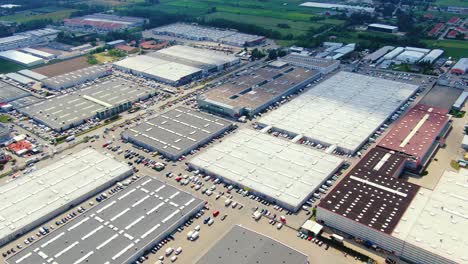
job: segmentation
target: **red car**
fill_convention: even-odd
[[[214,211],[213,214],[214,217],[216,217],[221,213],[218,211]]]
[[[179,182],[182,180],[182,177],[178,176],[180,177],[176,177],[175,179],[178,183]]]

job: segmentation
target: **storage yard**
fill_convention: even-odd
[[[309,263],[309,259],[306,255],[275,240],[241,226],[236,225],[210,249],[208,253],[204,255],[201,259],[196,262],[198,264],[216,264],[220,263],[227,264],[238,264],[240,259],[248,259],[249,263],[266,264],[276,263],[299,264],[305,264]]]
[[[190,166],[208,174],[220,177],[227,182],[247,188],[252,192],[268,199],[292,211],[297,211],[312,194],[313,190],[318,188],[341,167],[344,161],[337,157],[289,142],[253,130],[241,129],[221,143],[208,149],[189,161]]]
[[[113,78],[67,94],[56,97],[19,109],[20,112],[49,127],[57,131],[63,131],[80,124],[91,118],[95,118],[104,119],[115,115],[130,108],[133,102],[153,96],[157,92],[152,88],[138,85],[128,80],[120,78]]]
[[[1,209],[0,216],[2,220],[0,227],[0,244],[4,244],[35,227],[45,221],[77,204],[112,184],[125,178],[132,174],[131,168],[126,165],[115,160],[110,156],[102,154],[92,149],[86,149],[67,157],[31,174],[6,184],[0,187],[1,199]]]
[[[251,72],[245,72],[223,84],[199,96],[198,101],[199,106],[209,111],[232,117],[239,117],[243,115],[252,116],[263,110],[283,97],[295,92],[320,77],[320,73],[315,70],[310,70],[305,68],[288,66],[286,62],[279,67],[264,66]]]
[[[143,76],[161,82],[176,86],[186,84],[193,80],[198,79],[209,73],[220,71],[240,63],[240,59],[234,56],[219,52],[184,46],[177,45],[152,53],[128,58],[114,63],[114,67],[120,70],[134,74],[139,76]]]
[[[78,217],[66,225],[60,233],[56,232],[6,261],[6,263],[17,263],[34,264],[41,263],[47,259],[59,264],[80,263],[130,263],[138,259],[141,254],[158,243],[201,209],[204,205],[203,201],[189,194],[155,179],[148,177],[143,177],[136,182],[134,186],[130,187],[95,207],[85,214]]]
[[[202,113],[183,107],[177,107],[177,108],[148,119],[143,123],[129,129],[122,133],[122,138],[139,146],[144,147],[152,151],[156,151],[173,160],[177,160],[183,155],[187,155],[193,150],[205,144],[214,138],[229,130],[233,126],[232,122],[208,114]]]
[[[280,108],[262,117],[258,122],[265,126],[270,126],[276,129],[290,133],[294,136],[300,135],[325,146],[335,145],[341,150],[348,153],[355,153],[382,124],[387,120],[418,90],[418,86],[364,75],[346,72],[339,72]],[[348,84],[343,87],[343,83]]]
[[[64,74],[84,68],[89,67],[90,65],[87,61],[86,57],[82,56],[83,57],[78,57],[73,59],[67,60],[57,63],[40,67],[33,70],[34,72],[50,77],[52,77]]]
[[[261,44],[265,41],[266,38],[262,36],[246,34],[228,30],[221,30],[214,28],[190,24],[180,23],[176,23],[170,25],[159,27],[152,30],[153,34],[158,35],[165,35],[188,39],[198,41],[210,41],[228,45],[236,46],[240,47],[249,46],[253,46]]]

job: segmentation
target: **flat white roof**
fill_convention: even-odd
[[[417,90],[418,86],[364,75],[346,72],[339,72],[306,92],[290,102],[271,112],[260,119],[259,123],[267,125],[296,134],[301,134],[311,139],[330,145],[334,145],[354,153],[379,126]]]
[[[114,63],[114,65],[134,71],[144,73],[168,80],[176,82],[185,77],[190,75],[201,71],[201,69],[194,67],[153,57],[145,55],[130,57],[120,61]]]
[[[102,154],[95,150],[88,148],[66,157],[50,165],[32,173],[21,177],[6,184],[0,187],[0,238],[4,238],[39,219],[53,212],[63,206],[93,191],[101,186],[122,176],[131,173],[131,168],[126,165],[115,160],[110,156]]]
[[[42,58],[46,58],[46,59],[54,57],[55,55],[50,53],[35,49],[31,48],[23,48],[22,51],[26,53],[33,54],[31,55],[37,56]]]
[[[393,30],[394,29],[399,29],[397,28],[399,27],[390,25],[375,23],[371,24],[368,25],[371,27],[375,27],[387,29]]]
[[[242,129],[213,147],[193,158],[190,162],[194,166],[256,191],[294,207],[299,206],[325,179],[333,174],[343,163],[342,159],[331,155],[256,131],[248,129]]]
[[[32,55],[14,50],[7,50],[9,51],[0,52],[0,57],[19,62],[25,64],[30,64],[43,61],[43,59]]]
[[[225,53],[204,49],[197,48],[186,46],[179,45],[175,45],[158,51],[155,53],[159,53],[179,58],[186,59],[198,62],[205,64],[211,64],[219,66],[223,65],[227,63],[230,63],[239,59],[232,55],[226,55]]]
[[[458,172],[446,171],[440,179],[437,185],[433,191],[421,188],[419,192],[415,197],[398,224],[391,235],[438,255],[442,256],[456,263],[468,263],[468,200],[467,196],[468,190],[468,170],[462,169]]]
[[[18,71],[18,73],[25,76],[39,81],[42,80],[47,79],[48,77],[39,73],[37,73],[27,69],[23,69],[23,70]]]
[[[7,73],[6,76],[11,79],[22,84],[27,84],[35,82],[36,81],[32,79],[25,76],[21,75],[17,73]]]

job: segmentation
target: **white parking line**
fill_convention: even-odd
[[[81,240],[84,240],[91,236],[104,227],[105,226],[101,225],[100,226],[96,228],[90,232],[86,235],[81,238]]]
[[[86,259],[95,252],[92,251],[88,253],[73,263],[74,264],[78,264],[85,260]]]
[[[126,225],[125,230],[127,230],[134,226],[135,225],[139,222],[145,217],[143,216],[141,216],[138,218],[127,226]]]
[[[51,239],[42,245],[41,244],[41,248],[44,248],[45,247],[51,243],[58,239],[66,233],[63,232],[61,233],[55,237]]]
[[[147,195],[141,199],[133,204],[132,207],[132,208],[137,206],[143,202],[151,196]]]
[[[158,228],[160,227],[160,224],[158,224],[143,234],[141,237],[143,239]]]
[[[116,203],[116,200],[113,200],[112,202],[103,207],[98,210],[97,209],[97,213],[100,213],[105,210],[111,206]]]
[[[135,188],[131,190],[126,193],[118,198],[118,200],[122,200],[123,199],[135,191],[137,190]]]
[[[114,234],[114,235],[102,243],[98,246],[97,245],[96,249],[99,250],[103,247],[109,243],[114,239],[118,237],[118,234]]]
[[[130,210],[130,208],[127,208],[121,212],[110,219],[110,221],[114,221],[115,220]]]
[[[17,260],[15,263],[19,263],[23,261],[25,259],[31,256],[32,254],[32,252],[29,252],[29,253]]]
[[[158,209],[166,203],[162,202],[156,206],[146,213],[146,215],[148,215],[152,213]]]
[[[67,229],[69,231],[70,231],[81,225],[83,223],[89,220],[90,218],[91,217],[87,217],[85,218],[79,222]]]
[[[132,243],[130,244],[118,253],[112,257],[112,260],[114,260],[121,256],[122,255],[129,249],[134,246],[134,243]]]
[[[169,220],[175,215],[181,211],[179,210],[177,210],[175,211],[167,217],[160,222],[164,223],[167,222]]]
[[[80,242],[76,241],[69,246],[64,249],[55,255],[53,256],[56,258],[60,257],[61,255],[65,253],[69,250],[71,249],[79,243]]]

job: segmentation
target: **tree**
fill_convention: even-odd
[[[252,60],[255,60],[263,58],[265,55],[264,53],[257,48],[254,48],[251,52],[251,56]]]
[[[269,51],[268,55],[268,59],[271,60],[276,60],[278,58],[278,54],[276,49],[273,49]]]

